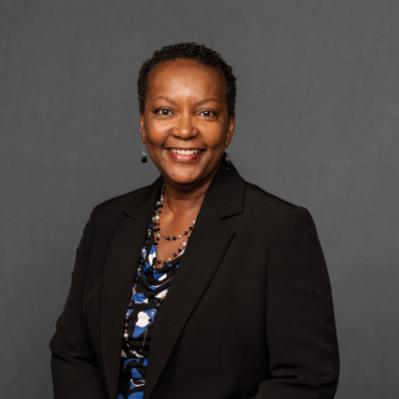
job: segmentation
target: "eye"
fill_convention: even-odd
[[[201,114],[207,118],[215,118],[217,116],[217,112],[210,110],[204,110],[200,112]]]
[[[153,111],[154,113],[155,114],[161,116],[167,116],[171,115],[171,110],[167,108],[161,107],[162,108],[158,108]]]

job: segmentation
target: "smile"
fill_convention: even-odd
[[[191,155],[196,154],[204,150],[200,149],[189,149],[173,148],[169,148],[168,150],[176,154],[183,155]]]
[[[168,153],[171,160],[184,163],[197,161],[205,151],[205,149],[197,148],[167,148],[167,153]]]

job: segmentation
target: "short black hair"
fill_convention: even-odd
[[[150,72],[156,65],[169,60],[174,60],[179,58],[192,59],[204,65],[212,67],[222,72],[226,83],[226,94],[228,113],[230,117],[235,117],[236,87],[236,78],[233,73],[232,68],[223,59],[220,54],[204,45],[193,42],[182,42],[165,46],[154,52],[152,56],[141,65],[137,82],[138,97],[140,114],[144,113],[147,88],[148,86],[148,77]]]

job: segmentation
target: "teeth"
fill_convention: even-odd
[[[199,153],[201,151],[198,149],[189,149],[191,150],[185,149],[177,149],[173,148],[169,150],[177,154],[184,155],[191,155]]]

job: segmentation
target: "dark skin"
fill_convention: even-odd
[[[148,154],[163,176],[165,185],[164,203],[160,221],[161,235],[177,235],[186,230],[198,214],[206,192],[219,165],[225,149],[230,145],[235,127],[235,118],[228,115],[224,76],[221,72],[191,59],[175,59],[158,64],[150,73],[144,111],[140,116],[140,129],[142,140],[146,146]],[[175,241],[159,240],[157,257],[162,260],[172,257],[185,238]],[[182,153],[182,150],[201,150],[197,155]]]

